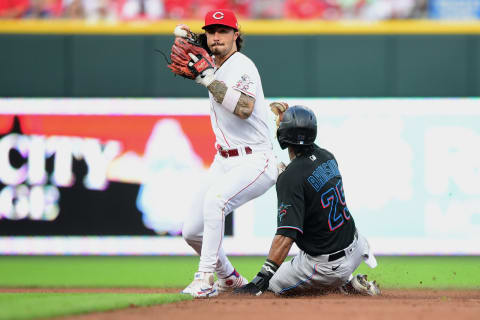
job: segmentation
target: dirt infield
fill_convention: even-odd
[[[310,297],[291,297],[287,298],[277,297],[271,294],[265,294],[259,297],[239,297],[227,294],[212,299],[187,301],[150,307],[132,307],[120,310],[60,318],[66,320],[122,320],[133,319],[137,320],[164,319],[192,319],[199,320],[216,318],[224,320],[240,319],[244,320],[269,319],[351,319],[359,320],[395,319],[428,319],[441,320],[480,319],[480,290],[385,290],[380,297],[363,297],[332,294]],[[3,292],[117,292],[140,293],[176,293],[181,289],[0,289]]]

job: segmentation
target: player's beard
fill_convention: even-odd
[[[219,45],[212,45],[210,48],[211,51],[214,56],[218,58],[223,58],[229,54],[230,54],[231,51],[233,46],[233,41],[228,47],[226,43],[222,43]]]

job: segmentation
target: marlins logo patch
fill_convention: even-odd
[[[290,207],[291,207],[291,205],[285,204],[282,202],[279,207],[278,209],[278,213],[279,221],[281,222],[283,218],[287,213],[287,208]]]

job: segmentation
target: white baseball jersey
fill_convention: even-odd
[[[225,61],[215,72],[215,79],[226,84],[228,88],[232,88],[256,99],[253,111],[249,118],[245,119],[240,118],[215,101],[212,94],[209,92],[211,107],[211,121],[217,144],[226,149],[236,148],[242,146],[248,146],[254,150],[265,150],[272,149],[272,144],[267,123],[268,119],[267,109],[260,77],[257,69],[255,65],[250,59],[240,52],[236,52]]]

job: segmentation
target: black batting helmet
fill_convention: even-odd
[[[317,131],[317,122],[315,114],[307,107],[299,105],[295,105],[287,109],[285,112],[277,130],[277,138],[281,148],[284,149],[289,145],[312,145],[316,139]]]

